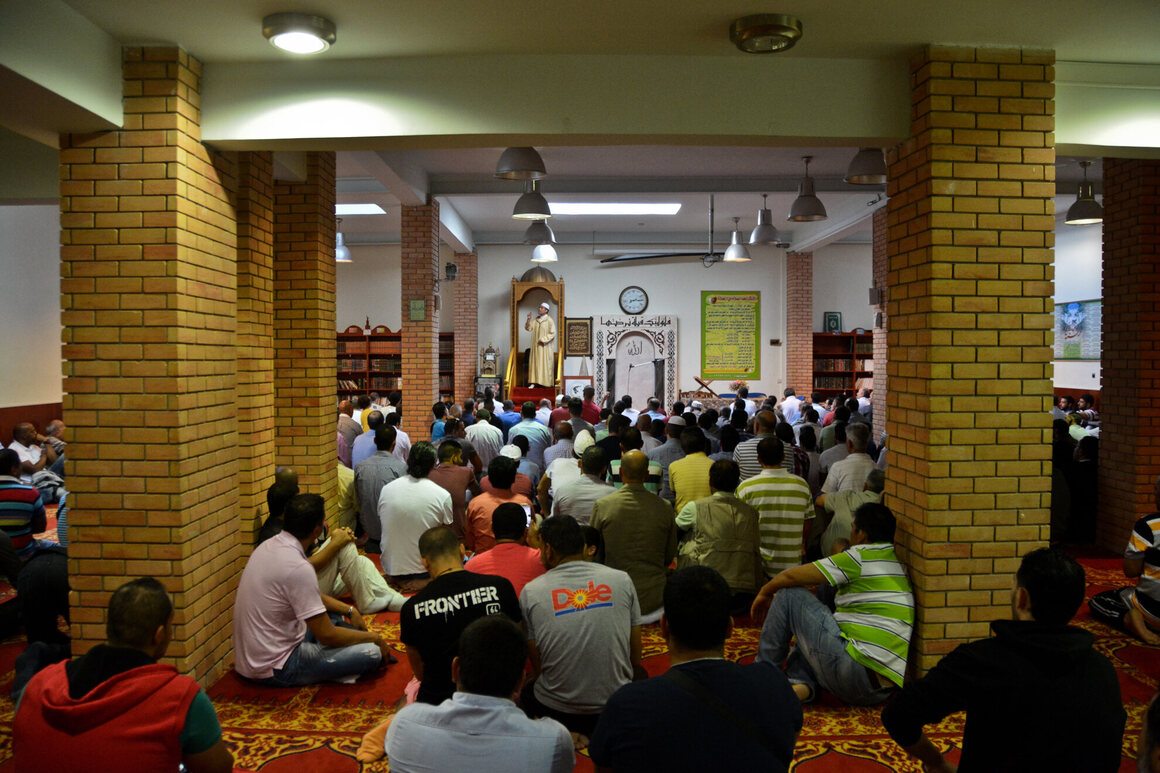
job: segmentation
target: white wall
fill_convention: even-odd
[[[58,205],[0,206],[0,336],[0,407],[31,405],[60,402],[62,398],[60,283],[60,211]]]
[[[1059,223],[1055,232],[1054,279],[1054,304],[1098,299],[1102,298],[1102,225],[1070,226]],[[1079,389],[1100,389],[1101,362],[1095,361],[1055,360],[1054,365],[1053,385],[1058,388]]]
[[[842,325],[844,332],[859,327],[870,330],[873,324],[873,311],[868,301],[868,290],[872,283],[872,244],[842,244],[834,243],[817,250],[813,255],[813,308],[814,312],[813,331],[824,332],[823,320],[825,311],[838,311],[842,313]]]
[[[336,265],[336,329],[341,331],[352,325],[363,326],[369,317],[371,326],[385,325],[393,331],[400,330],[402,323],[401,292],[401,250],[399,245],[385,245],[365,246],[350,246],[353,261],[348,264],[340,263]],[[440,331],[449,332],[454,330],[454,283],[441,282]],[[447,244],[441,247],[441,265],[453,261],[453,251]]]

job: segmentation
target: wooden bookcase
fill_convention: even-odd
[[[401,331],[393,331],[381,325],[366,333],[362,327],[352,326],[336,334],[337,386],[338,400],[351,399],[362,394],[377,392],[385,398],[389,392],[403,389]],[[440,333],[439,338],[439,395],[452,398],[454,385],[454,333]]]
[[[860,380],[873,376],[873,335],[869,333],[813,333],[813,390],[827,397],[842,393],[853,395]]]

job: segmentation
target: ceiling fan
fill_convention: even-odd
[[[708,250],[701,252],[632,253],[628,252],[602,259],[600,263],[614,263],[641,260],[658,259],[682,257],[700,257],[704,266],[709,267],[723,260],[723,253],[714,250],[714,197],[711,193],[709,212],[709,233]]]

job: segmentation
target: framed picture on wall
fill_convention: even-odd
[[[823,330],[827,333],[838,333],[842,332],[842,316],[841,312],[835,311],[825,311],[823,319]]]
[[[574,318],[566,317],[564,321],[564,356],[569,357],[592,357],[592,317],[584,317]]]
[[[584,388],[593,385],[593,378],[590,376],[563,376],[563,392],[566,396],[576,398],[582,398]]]

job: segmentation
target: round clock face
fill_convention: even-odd
[[[621,291],[619,298],[619,303],[622,310],[628,314],[640,314],[646,310],[648,303],[648,297],[646,292],[641,288],[637,286],[628,286]]]

